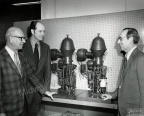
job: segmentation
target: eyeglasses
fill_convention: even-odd
[[[126,38],[128,37],[119,37],[119,40],[122,41],[124,39],[122,38]]]
[[[22,39],[21,40],[21,41],[27,39],[25,37],[15,36],[11,36],[14,37]]]

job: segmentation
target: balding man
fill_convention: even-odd
[[[28,29],[28,39],[26,41],[22,50],[23,54],[26,56],[29,63],[32,67],[35,67],[35,71],[37,76],[37,78],[41,84],[45,86],[48,89],[46,90],[50,90],[51,74],[51,62],[50,49],[49,45],[48,45],[45,43],[43,41],[45,33],[45,26],[39,21],[32,21]],[[42,102],[42,96],[38,93],[40,92],[35,91],[28,94],[27,95],[27,100],[30,107],[28,114],[28,116],[37,116],[42,106],[41,100]],[[28,89],[33,89],[33,87],[31,83],[28,83],[27,86]]]
[[[6,44],[5,48],[1,50],[0,55],[0,116],[27,116],[27,109],[26,94],[27,94],[32,91],[38,90],[42,95],[46,95],[52,98],[53,99],[52,95],[56,93],[52,92],[48,92],[39,82],[34,74],[34,69],[28,64],[27,60],[22,53],[19,53],[18,50],[22,49],[23,45],[25,42],[25,38],[24,34],[21,29],[20,29],[16,27],[12,27],[8,29],[5,36],[6,40]],[[34,86],[35,90],[32,90],[30,91],[26,89],[26,82],[29,81]]]

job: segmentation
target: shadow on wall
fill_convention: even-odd
[[[121,51],[120,45],[117,43],[119,38],[118,36],[117,39],[116,38],[114,49],[116,49],[118,57],[119,56],[124,56],[125,54],[125,52],[123,51]]]

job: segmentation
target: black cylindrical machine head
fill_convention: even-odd
[[[68,34],[67,37],[63,40],[61,45],[61,49],[60,49],[63,55],[65,61],[63,62],[66,64],[72,64],[72,56],[75,49],[73,42],[73,40],[72,39],[68,37]]]
[[[99,33],[97,37],[93,39],[92,43],[91,50],[95,58],[98,57],[102,57],[104,54],[106,50],[106,48],[105,43],[103,38],[99,37],[100,34]]]

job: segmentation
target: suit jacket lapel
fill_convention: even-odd
[[[124,74],[124,76],[130,67],[133,61],[137,55],[138,52],[138,48],[134,49],[134,50],[130,56],[129,61],[128,59],[127,65],[125,69]]]
[[[131,64],[133,60],[132,53],[128,61],[127,60],[127,64],[124,71],[123,76],[125,75]]]
[[[30,61],[29,63],[33,66],[35,66],[34,57],[32,47],[30,40],[31,39],[27,39],[27,41],[24,46],[25,48],[24,53],[25,51],[26,58],[27,56]],[[45,58],[45,54],[43,53],[46,53],[45,49],[42,42],[40,42],[40,50],[41,54],[39,62],[38,67],[36,71],[36,74],[39,73],[39,72],[41,69],[43,65]]]
[[[42,42],[40,42],[40,50],[41,54],[38,67],[37,72],[38,74],[41,69],[45,60],[45,54],[43,54],[47,52],[45,50]]]
[[[125,77],[125,76],[131,65],[134,59],[137,55],[138,48],[134,49],[134,50],[130,56],[129,60],[128,61],[125,69],[123,75],[122,73],[121,83]]]
[[[33,66],[35,66],[34,58],[32,46],[30,40],[31,39],[27,39],[27,40],[24,46],[25,50],[24,48],[24,53],[26,57],[27,57],[30,62],[29,63]]]
[[[12,68],[13,69],[21,76],[15,64],[10,56],[6,50],[5,48],[4,50],[4,54],[5,60],[9,63]]]

